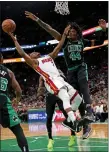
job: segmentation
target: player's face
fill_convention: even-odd
[[[41,55],[39,52],[34,52],[30,54],[30,56],[32,59],[36,59],[42,56]]]
[[[77,31],[76,30],[72,28],[73,29],[70,29],[69,33],[69,37],[74,40],[78,39],[77,38]]]

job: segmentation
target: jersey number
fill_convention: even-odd
[[[76,59],[81,60],[81,57],[80,52],[71,52],[70,57],[74,62]]]
[[[0,80],[1,84],[0,82],[0,90],[2,91],[6,91],[8,82],[9,81],[5,78],[1,77]]]

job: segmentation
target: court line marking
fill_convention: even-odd
[[[33,143],[37,141],[35,140],[32,141],[28,143]]]
[[[79,144],[79,147],[99,147],[97,148],[102,147],[108,147],[106,146],[80,146]],[[29,151],[43,150],[47,150],[47,148],[43,148],[41,149],[35,149]],[[58,149],[65,148],[70,148],[68,147],[53,147],[56,148],[60,148]],[[74,146],[72,147],[78,148],[78,146]]]
[[[47,136],[43,137],[33,137],[35,140],[30,141],[29,143],[33,143],[37,141],[37,140],[41,138],[45,138]],[[108,141],[96,141],[92,140],[88,142],[94,143],[94,142],[103,143],[107,143],[108,145]],[[65,141],[70,140],[65,137],[65,139],[60,138],[58,137],[59,138],[54,138],[54,140],[60,140],[62,141],[67,140]],[[83,140],[81,138],[77,138],[78,141],[87,142],[89,141],[87,140],[89,139]],[[9,145],[12,146],[19,146],[17,144],[15,145]]]
[[[95,142],[104,143],[108,143],[108,141],[97,141],[91,140],[88,142]],[[80,138],[77,138],[78,142],[79,141],[85,142],[89,140],[88,139],[84,139],[84,140]],[[68,140],[70,139],[65,139],[57,138],[60,140]],[[54,140],[56,139],[55,137]],[[90,137],[89,139],[91,139]],[[101,138],[101,140],[102,140],[102,139]]]
[[[10,145],[8,146],[15,147],[13,146],[18,146],[18,144],[14,144],[16,145]]]

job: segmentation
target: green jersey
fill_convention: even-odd
[[[0,113],[1,117],[0,124],[4,127],[12,127],[20,123],[21,122],[19,118],[18,117],[17,113],[15,111],[12,106],[11,101],[8,96],[8,90],[10,89],[11,79],[9,75],[8,69],[2,65],[0,65]]]
[[[83,50],[86,45],[89,46],[91,45],[91,42],[88,40],[82,39],[84,40],[80,39],[82,40],[72,41],[71,39],[67,39],[64,46],[63,53],[64,51],[64,56],[68,70],[70,70],[76,67],[77,67],[83,63],[81,62],[84,62]]]
[[[7,69],[7,68],[2,65],[0,65],[0,93],[4,94],[8,96],[8,91],[10,87],[10,83],[11,81],[8,70]]]
[[[63,52],[64,50],[64,55],[68,70],[72,70],[79,66],[80,65],[84,62],[84,58],[83,51],[85,47],[90,47],[91,45],[91,41],[87,39],[85,39],[83,38],[76,41],[72,41],[72,39],[68,39],[68,37],[65,42]],[[94,45],[99,45],[103,44],[104,40],[106,39],[107,35],[105,31],[100,31],[99,36],[97,40],[94,40]]]

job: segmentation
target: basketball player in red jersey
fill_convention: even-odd
[[[68,119],[66,121],[65,119],[64,125],[74,131],[78,132],[80,126],[79,125],[78,121],[77,121],[75,116],[73,110],[77,110],[82,101],[82,99],[76,90],[70,85],[66,82],[64,80],[60,75],[56,66],[54,62],[54,60],[57,56],[62,47],[70,29],[70,25],[65,28],[65,29],[61,39],[59,43],[53,51],[49,54],[43,57],[41,57],[40,53],[36,52],[31,53],[30,56],[26,54],[19,44],[15,36],[11,33],[9,33],[9,34],[13,40],[17,50],[20,55],[25,59],[26,63],[30,66],[38,73],[43,77],[46,89],[51,93],[56,95],[62,100],[63,104],[63,106],[68,115]],[[69,103],[72,102],[72,104]]]

